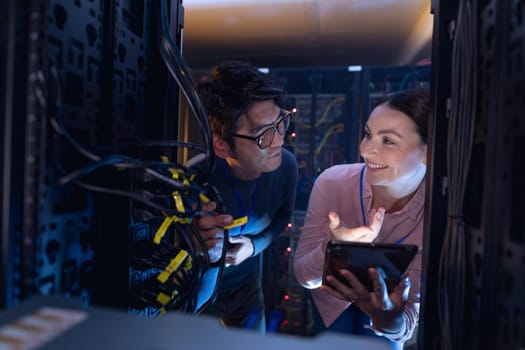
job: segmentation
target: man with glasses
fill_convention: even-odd
[[[206,244],[211,262],[216,261],[220,255],[224,226],[231,223],[233,219],[240,219],[242,223],[228,230],[229,239],[227,243],[226,266],[220,279],[220,288],[212,304],[205,308],[204,313],[217,316],[225,326],[250,328],[265,332],[265,318],[264,301],[259,274],[261,254],[284,229],[290,221],[295,201],[297,178],[297,163],[294,156],[282,147],[292,114],[278,106],[282,97],[280,89],[276,88],[268,77],[249,64],[237,62],[227,62],[213,67],[210,74],[198,84],[199,93],[209,117],[212,130],[216,165],[209,181],[217,190],[222,200],[224,213],[205,216],[194,219]],[[212,296],[217,276],[217,268],[208,271],[199,294],[199,307]],[[198,169],[199,163],[189,165],[194,169]],[[207,208],[213,212],[213,204]]]
[[[264,125],[257,128],[256,132],[263,130],[258,136],[251,136],[239,134],[233,134],[232,136],[246,139],[255,141],[259,148],[263,150],[271,146],[275,135],[276,130],[279,134],[284,136],[289,125],[290,124],[291,112],[286,110],[281,109],[278,120],[277,120],[269,125]]]

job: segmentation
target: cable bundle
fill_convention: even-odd
[[[56,110],[50,113],[50,123],[54,132],[69,143],[77,152],[90,162],[86,165],[69,172],[60,164],[55,164],[60,176],[54,181],[56,185],[74,184],[90,191],[125,197],[133,202],[133,219],[145,222],[155,230],[154,237],[134,242],[130,245],[129,258],[130,268],[138,272],[141,278],[133,281],[129,300],[132,308],[146,308],[154,311],[151,315],[159,314],[171,309],[189,312],[202,312],[210,300],[196,311],[196,296],[204,274],[211,265],[220,267],[218,277],[211,300],[213,300],[223,271],[226,245],[223,245],[222,256],[218,262],[211,264],[204,244],[197,229],[192,221],[195,216],[202,214],[202,206],[212,198],[221,212],[221,201],[213,189],[208,187],[207,181],[214,165],[213,147],[209,122],[192,79],[170,34],[167,12],[168,2],[163,0],[160,15],[161,19],[160,52],[165,64],[186,98],[203,137],[204,146],[171,140],[148,140],[136,143],[107,146],[111,154],[103,156],[96,153],[105,147],[99,145],[96,152],[86,148],[63,127],[61,115],[62,109],[61,80],[55,66],[51,66],[51,74],[56,82]],[[206,162],[200,172],[188,177],[188,169],[161,156],[158,161],[151,161],[120,153],[125,149],[135,148],[140,150],[152,147],[184,147],[204,153]],[[113,181],[114,186],[103,185],[105,176],[96,176],[103,171],[118,177],[118,181]],[[228,233],[226,229],[223,236],[226,241]],[[122,184],[117,189],[115,183]],[[126,181],[120,181],[121,176]]]
[[[439,263],[439,289],[441,294],[438,300],[438,309],[442,332],[442,349],[462,349],[462,342],[464,323],[461,310],[464,306],[466,266],[467,254],[466,250],[465,223],[463,217],[463,205],[474,134],[477,80],[475,60],[477,56],[477,26],[476,19],[477,13],[476,0],[460,0],[459,5],[456,30],[453,44],[452,61],[451,106],[448,128],[447,145],[448,210],[447,226]]]
[[[197,229],[191,222],[194,217],[201,214],[203,205],[210,200],[208,196],[214,192],[204,184],[195,183],[193,176],[187,177],[188,170],[181,165],[169,162],[164,156],[159,162],[145,161],[126,155],[117,154],[102,157],[93,153],[77,142],[62,125],[59,119],[53,116],[49,119],[55,132],[63,137],[81,154],[91,160],[90,164],[67,173],[61,165],[57,164],[60,172],[65,173],[55,181],[56,185],[64,185],[72,183],[87,190],[130,198],[133,203],[133,218],[156,228],[153,239],[142,240],[132,243],[130,251],[130,269],[139,271],[143,278],[135,281],[132,286],[129,300],[131,309],[148,309],[151,315],[160,314],[169,309],[175,309],[187,312],[194,312],[196,303],[195,297],[202,277],[210,265],[205,245]],[[105,168],[109,168],[115,171],[114,176],[131,178],[132,190],[109,187],[94,183],[91,176]]]
[[[135,271],[140,271],[143,278],[134,282],[131,289],[131,296],[130,300],[132,308],[153,310],[150,314],[155,315],[171,309],[188,312],[196,312],[196,294],[200,286],[201,278],[211,264],[206,253],[206,248],[197,229],[192,223],[192,217],[200,214],[203,204],[209,201],[204,187],[199,187],[190,179],[186,177],[185,171],[169,167],[169,170],[175,180],[181,181],[185,188],[178,189],[167,195],[169,189],[164,189],[157,179],[151,180],[149,192],[155,190],[157,198],[163,193],[166,200],[172,203],[172,213],[162,212],[162,216],[152,214],[150,218],[142,218],[153,226],[157,227],[152,239],[140,240],[133,243],[130,253],[130,267]],[[145,207],[141,211],[151,213],[151,208]],[[136,217],[139,209],[135,208]]]

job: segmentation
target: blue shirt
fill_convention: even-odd
[[[242,230],[238,227],[230,230],[228,234],[232,236],[241,235],[247,236],[252,240],[255,250],[253,256],[247,259],[237,266],[229,266],[224,269],[220,284],[220,289],[235,289],[244,284],[257,273],[257,261],[259,256],[284,229],[291,219],[294,207],[298,174],[296,158],[283,147],[281,164],[275,171],[261,174],[259,179],[244,181],[231,176],[223,169],[223,159],[216,158],[215,167],[208,182],[216,188],[222,199],[224,212],[236,218],[246,215],[252,205],[253,192],[257,188],[255,198],[248,222]],[[211,297],[217,277],[218,268],[211,268],[206,272],[200,289],[197,303],[199,307]],[[242,205],[242,209],[233,189],[234,187]],[[198,166],[198,162],[193,168]]]

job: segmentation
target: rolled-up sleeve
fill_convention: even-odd
[[[299,238],[295,253],[293,266],[295,275],[298,282],[305,287],[311,289],[320,287],[322,282],[322,274],[325,254],[323,248],[326,241],[330,239],[330,231],[328,227],[328,212],[325,204],[327,200],[322,190],[322,176],[314,184],[311,194],[303,228]]]

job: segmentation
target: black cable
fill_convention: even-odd
[[[170,33],[168,15],[168,0],[162,0],[160,19],[161,32],[159,46],[161,56],[169,71],[180,87],[199,126],[206,146],[206,166],[204,170],[204,178],[208,179],[211,175],[214,164],[213,142],[211,136],[211,130],[206,112],[203,106],[191,75],[185,64],[180,52]]]
[[[460,308],[464,305],[466,267],[467,263],[465,222],[463,218],[463,207],[475,127],[476,109],[477,74],[476,66],[471,63],[477,56],[477,26],[476,21],[477,15],[476,0],[460,0],[457,14],[452,56],[451,104],[449,119],[447,141],[448,216],[447,224],[439,264],[439,275],[438,284],[441,295],[438,299],[438,312],[442,334],[442,349],[462,348],[464,321]]]
[[[112,150],[123,149],[135,147],[139,148],[154,147],[183,147],[204,153],[206,152],[206,148],[202,145],[196,144],[189,142],[183,142],[175,140],[144,140],[139,142],[131,143],[119,143],[118,145],[114,145],[103,147],[97,147],[97,149],[102,151],[106,148]]]
[[[208,146],[206,154],[206,165],[203,172],[203,176],[204,182],[208,180],[215,165],[214,162],[213,144],[211,136],[211,131],[207,115],[202,104],[197,90],[189,72],[175,43],[169,31],[168,10],[168,0],[163,0],[161,7],[161,33],[159,46],[161,55],[169,71],[177,82],[186,98],[191,109],[202,132],[205,143]],[[228,231],[224,230],[224,241],[220,258],[218,262],[218,277],[213,290],[212,295],[204,305],[199,310],[195,310],[196,313],[200,313],[211,303],[218,291],[225,264],[225,260],[228,238]],[[220,206],[221,201],[216,193],[217,197],[214,201]],[[219,206],[219,212],[222,212]],[[197,231],[196,235],[200,234]]]
[[[62,82],[55,66],[51,64],[51,74],[56,84],[56,111],[50,114],[50,124],[55,133],[63,138],[80,154],[92,163],[67,173],[60,163],[55,164],[63,175],[55,182],[60,185],[73,183],[87,190],[125,197],[158,212],[158,216],[172,216],[189,219],[199,214],[203,204],[199,196],[206,192],[202,184],[195,183],[185,178],[187,169],[178,164],[146,161],[121,154],[102,156],[87,148],[68,132],[61,121],[63,103],[62,98]],[[211,264],[208,255],[200,256],[197,251],[208,252],[197,228],[193,224],[181,223],[176,220],[169,227],[176,236],[182,239],[192,266],[187,271],[185,267],[171,273],[166,284],[160,284],[155,278],[142,281],[137,299],[144,305],[159,305],[158,293],[165,292],[169,297],[166,307],[195,312],[197,292],[201,285],[202,277]],[[204,146],[171,140],[149,140],[128,144],[97,147],[97,153],[105,149],[111,151],[144,147],[164,147],[169,146],[184,147],[205,153],[206,157],[205,167],[198,178],[206,183],[214,166],[213,144],[208,120],[194,84],[177,47],[174,43],[168,30],[167,1],[164,1],[161,11],[160,53],[168,69],[180,87],[190,106],[204,139]],[[79,180],[106,166],[122,169],[141,169],[149,178],[150,187],[158,181],[161,188],[167,188],[164,193],[151,193],[147,196],[140,192],[125,191],[120,189],[112,188]],[[184,205],[184,212],[170,206],[159,204],[153,200],[169,198],[174,191],[179,191],[183,203],[188,200],[193,201],[192,206]],[[167,267],[165,260],[143,260],[141,263],[138,255],[136,263],[143,267],[147,266],[147,261],[151,261],[151,268]],[[219,278],[224,268],[226,246],[225,242],[219,263]],[[175,247],[167,254],[179,254],[180,248]],[[168,236],[164,236],[160,244],[165,244]],[[218,289],[218,280],[214,290],[214,296]],[[152,245],[149,249],[161,249]],[[181,176],[183,180],[177,179],[177,173]],[[227,229],[224,239],[227,243]],[[175,170],[175,174],[168,173]]]
[[[82,145],[67,131],[58,118],[51,114],[50,121],[51,125],[57,134],[63,137],[82,155],[94,162],[99,162],[102,157],[86,149],[86,147]],[[51,67],[51,73],[56,83],[57,89],[56,97],[57,115],[61,115],[62,99],[61,91],[62,89],[62,85],[60,77],[53,64]],[[169,177],[163,175],[154,170],[144,166],[148,174],[173,186],[176,188],[180,188],[180,183]],[[212,147],[212,151],[206,148],[206,153],[208,156],[213,150],[213,146],[211,142],[207,142],[207,146]],[[136,163],[141,161],[132,161],[133,158],[122,155],[113,155],[116,156],[127,157],[130,163]],[[210,135],[206,130],[209,131],[209,124],[205,123],[207,127],[204,133]],[[182,166],[177,164],[172,164],[173,167],[182,168]],[[176,142],[184,146],[188,145],[184,142]],[[145,144],[152,145],[151,140]],[[209,135],[206,139],[212,139]],[[192,148],[193,144],[191,144]]]
[[[100,186],[86,183],[80,181],[76,181],[75,184],[85,189],[90,191],[119,196],[128,198],[139,203],[141,203],[151,208],[165,213],[170,216],[172,215],[179,216],[190,217],[197,214],[197,212],[181,213],[174,209],[169,207],[166,207],[147,199],[142,195],[128,191],[124,191]]]
[[[71,182],[76,180],[81,177],[88,175],[102,167],[109,166],[113,166],[121,168],[137,167],[141,166],[140,162],[136,162],[136,160],[132,158],[123,156],[109,156],[101,159],[95,163],[83,168],[72,171],[66,175],[60,178],[56,182],[57,185],[63,185]]]
[[[181,181],[160,173],[149,167],[153,166],[161,168],[166,172],[169,168],[179,170],[185,175],[187,169],[179,164],[159,162],[143,162],[128,156],[118,155],[113,155],[103,158],[87,150],[73,138],[56,118],[50,117],[53,127],[58,134],[64,137],[73,145],[75,149],[95,163],[68,173],[59,179],[56,183],[62,185],[72,182],[85,189],[91,191],[125,197],[142,204],[161,213],[182,217],[191,218],[198,214],[202,204],[198,195],[205,191],[201,186],[190,182],[185,184]],[[112,166],[123,169],[143,169],[145,173],[171,187],[170,193],[175,189],[185,193],[192,193],[199,201],[195,207],[199,210],[182,213],[172,207],[166,207],[146,198],[143,194],[111,188],[79,181],[81,177],[86,176],[104,166]],[[176,233],[183,238],[188,249],[188,253],[192,260],[192,269],[191,273],[178,271],[170,276],[173,281],[172,285],[177,294],[170,303],[168,307],[188,312],[193,311],[196,303],[195,298],[203,273],[209,262],[205,253],[205,260],[201,263],[202,258],[194,253],[197,249],[188,237],[194,236],[199,243],[200,251],[206,251],[206,247],[199,234],[187,231],[194,225],[176,225]],[[137,298],[144,303],[148,302],[150,306],[155,304],[155,298],[161,290],[159,284],[151,281],[145,281],[141,286],[141,294]],[[164,193],[165,198],[173,196]],[[153,196],[154,199],[160,196]]]

